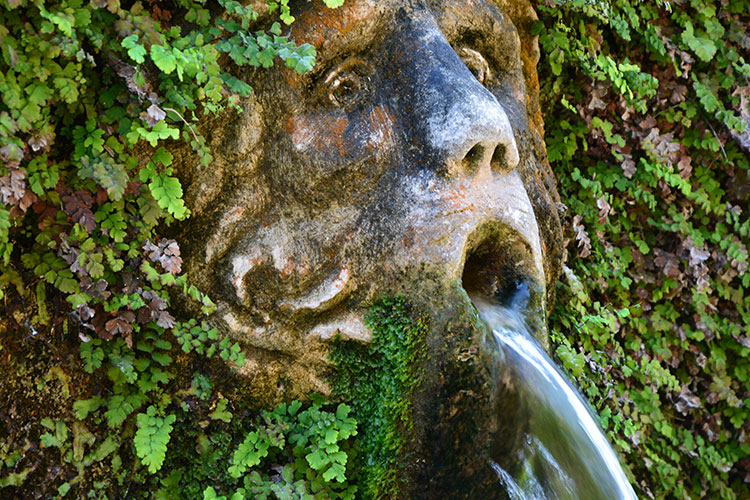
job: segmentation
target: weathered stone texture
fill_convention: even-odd
[[[482,353],[486,349],[465,289],[486,294],[524,281],[532,293],[528,315],[539,336],[543,338],[546,306],[560,269],[562,252],[557,193],[544,151],[536,71],[538,46],[528,30],[536,15],[527,1],[440,1],[350,0],[334,12],[317,3],[300,3],[290,34],[297,43],[310,42],[318,50],[318,63],[311,74],[299,75],[281,66],[244,75],[256,90],[253,97],[242,101],[243,112],[206,127],[216,158],[210,169],[194,168],[186,155],[183,159],[188,200],[195,216],[180,231],[186,270],[197,285],[211,294],[219,308],[217,327],[243,345],[250,363],[241,370],[260,407],[316,391],[327,393],[327,342],[337,334],[367,343],[370,334],[362,321],[369,303],[382,294],[402,294],[427,313],[431,329],[426,341],[430,355],[420,393],[412,396],[416,406],[415,455],[423,458],[408,473],[425,485],[424,495],[468,480],[488,468],[484,454],[470,455],[474,437],[498,427],[491,414],[491,377]],[[458,473],[445,465],[450,458],[463,462]],[[467,260],[474,271],[464,273]]]

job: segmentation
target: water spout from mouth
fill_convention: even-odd
[[[507,446],[493,458],[492,467],[512,500],[638,500],[615,454],[586,403],[529,332],[522,316],[513,305],[513,301],[505,301],[509,307],[490,302],[483,297],[471,297],[482,319],[492,333],[491,340],[496,350],[496,368],[498,372],[498,421],[510,415],[515,422],[511,423],[509,432],[523,432],[522,438],[509,457]],[[508,435],[501,430],[493,437],[501,448]],[[503,411],[504,398],[514,407]]]

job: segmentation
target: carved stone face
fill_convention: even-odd
[[[530,291],[528,314],[542,333],[546,298],[545,286],[559,273],[560,245],[555,192],[543,147],[535,84],[536,45],[527,28],[534,15],[527,2],[509,0],[502,8],[488,0],[399,1],[350,0],[333,12],[315,3],[301,4],[290,34],[295,42],[314,44],[319,56],[314,72],[302,76],[280,66],[248,76],[256,97],[243,103],[244,113],[210,131],[216,160],[210,169],[197,170],[189,176],[188,197],[195,213],[183,244],[189,276],[219,304],[218,327],[243,343],[249,361],[244,370],[265,403],[327,389],[322,375],[327,367],[326,342],[336,334],[366,342],[370,334],[361,321],[368,305],[382,294],[403,294],[432,317],[430,345],[447,357],[440,344],[461,311],[469,310],[466,290],[489,295],[523,283]],[[442,382],[434,379],[430,391],[438,398]],[[464,349],[472,336],[467,335],[453,350]]]

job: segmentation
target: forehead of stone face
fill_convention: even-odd
[[[513,22],[505,12],[507,5],[500,7],[496,2],[489,0],[443,0],[421,1],[386,0],[347,0],[341,8],[328,9],[320,1],[310,2],[298,2],[294,7],[296,20],[291,29],[291,37],[297,44],[311,43],[318,52],[316,67],[311,73],[300,76],[289,74],[289,84],[308,84],[339,58],[366,52],[383,41],[398,42],[386,39],[400,28],[413,22],[433,22],[455,49],[460,45],[474,45],[491,65],[502,71],[518,69],[518,54],[521,48],[519,37]],[[522,0],[511,0],[503,3],[528,5]]]

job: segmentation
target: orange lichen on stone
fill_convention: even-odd
[[[368,2],[348,2],[336,9],[329,9],[319,2],[315,2],[315,6],[301,14],[295,21],[291,29],[291,38],[297,44],[309,43],[314,46],[319,55],[323,55],[332,47],[338,47],[342,45],[341,41],[350,37],[353,32],[364,27],[373,22],[376,13],[373,5]],[[302,77],[289,68],[284,68],[284,75],[286,82],[291,86],[298,88],[302,85]]]
[[[367,143],[367,148],[371,151],[386,144],[392,143],[394,138],[393,127],[393,119],[386,107],[378,106],[371,110],[366,120],[369,125],[369,137]]]
[[[310,43],[320,51],[324,43],[331,44],[335,38],[346,36],[349,32],[358,27],[361,23],[369,21],[375,13],[374,7],[366,2],[348,2],[336,9],[331,10],[322,5],[321,2],[316,2],[316,6],[308,10],[298,17],[293,25],[291,34],[297,44]]]
[[[219,222],[219,226],[223,227],[227,225],[238,221],[247,208],[244,206],[237,206],[224,214]]]
[[[285,278],[291,276],[295,268],[295,259],[292,257],[288,257],[284,266],[280,271],[281,277]]]
[[[342,157],[351,153],[351,144],[346,140],[345,133],[349,124],[348,118],[344,116],[340,117],[328,115],[309,117],[291,117],[287,120],[285,128],[292,140],[293,146],[297,151],[306,152],[337,151]]]

